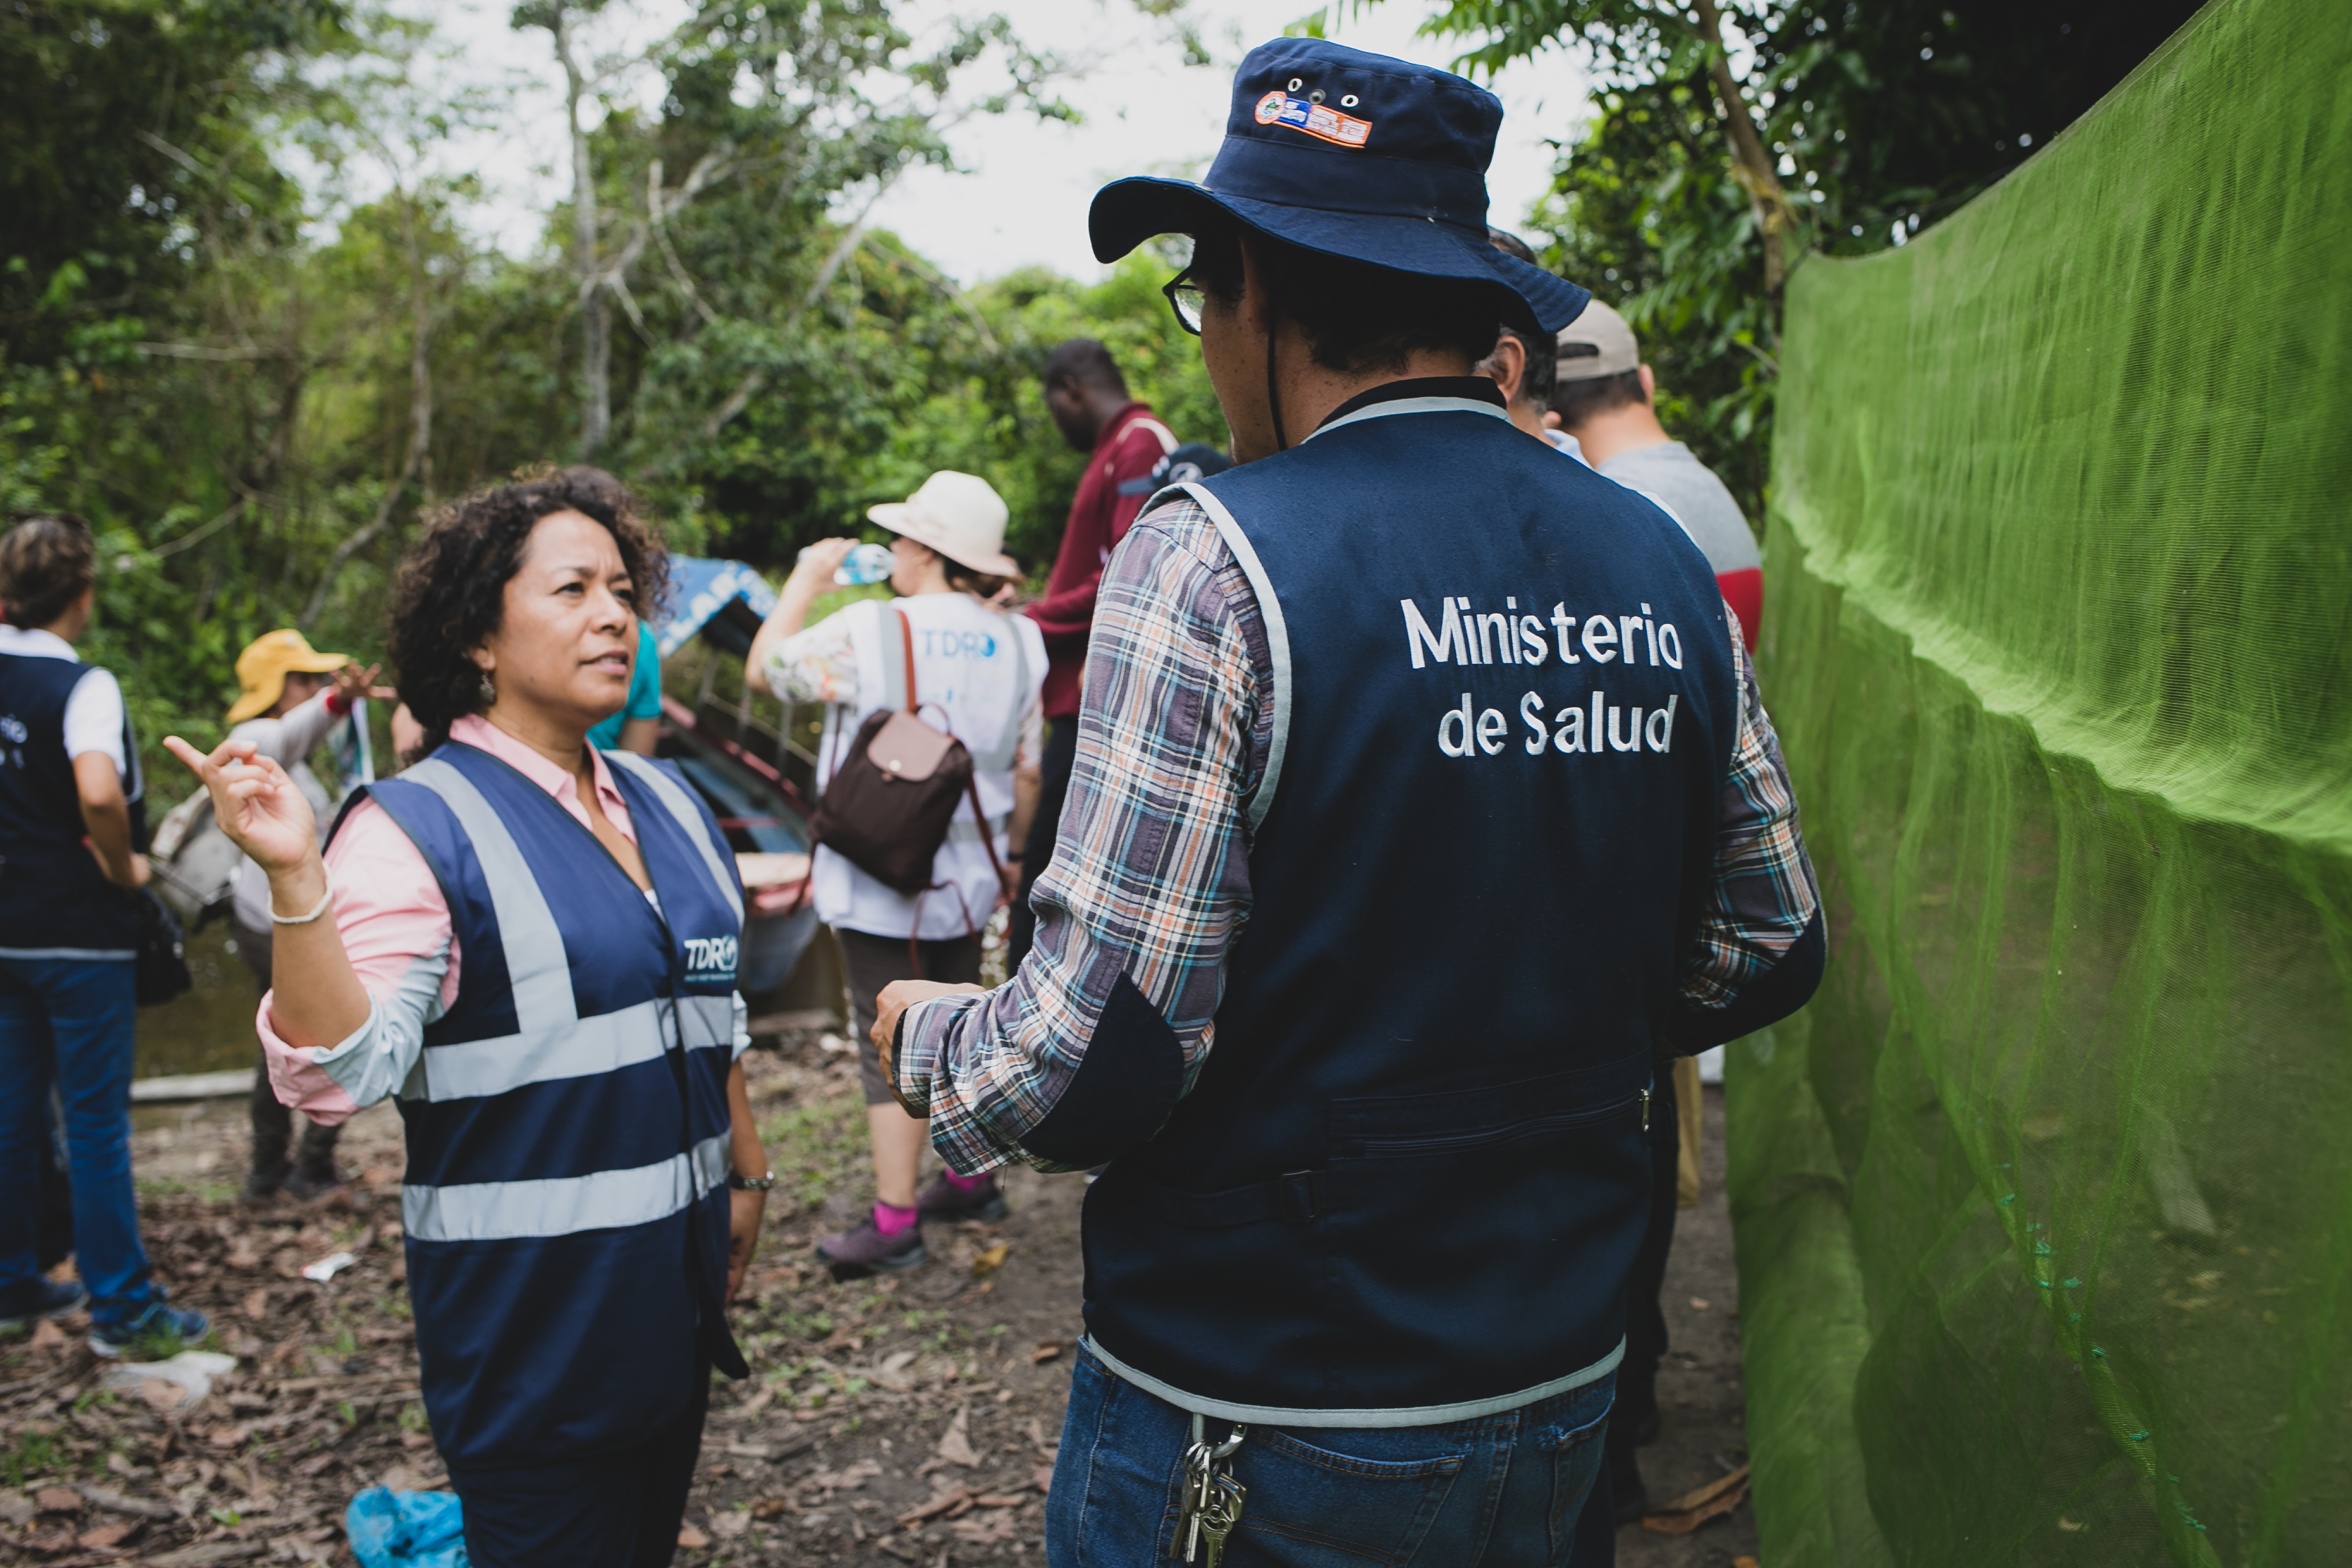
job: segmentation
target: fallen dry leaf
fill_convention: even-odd
[[[969,1407],[959,1409],[938,1444],[936,1450],[938,1458],[950,1464],[965,1468],[978,1466],[979,1458],[969,1439]]]
[[[957,1487],[934,1497],[924,1504],[897,1516],[897,1523],[910,1529],[937,1516],[970,1509],[974,1494],[969,1487]]]
[[[1007,1242],[999,1242],[976,1257],[971,1266],[971,1274],[976,1278],[987,1275],[1003,1265],[1011,1250],[1011,1244]]]
[[[79,1513],[83,1508],[82,1499],[72,1489],[62,1487],[47,1487],[38,1489],[35,1500],[39,1511],[46,1513]]]
[[[54,1528],[35,1534],[26,1539],[23,1543],[30,1551],[42,1555],[53,1555],[71,1550],[76,1542],[71,1531],[61,1528]]]
[[[749,1513],[732,1510],[723,1510],[710,1515],[710,1533],[720,1540],[731,1540],[742,1534],[750,1527],[751,1520]]]
[[[689,1523],[681,1526],[677,1537],[677,1547],[686,1550],[701,1550],[710,1545],[710,1538],[698,1529]]]
[[[1742,1555],[1735,1558],[1733,1562],[1733,1568],[1760,1568],[1760,1563],[1758,1558],[1748,1555]]]
[[[791,1505],[782,1500],[771,1498],[760,1500],[751,1505],[750,1511],[752,1519],[763,1521],[775,1518],[788,1511]]]
[[[46,1353],[65,1350],[69,1342],[65,1331],[53,1321],[44,1319],[36,1324],[28,1343],[30,1350]]]
[[[242,1313],[250,1320],[257,1321],[264,1321],[267,1317],[269,1305],[269,1287],[260,1286],[248,1292],[242,1302]]]
[[[1710,1302],[1706,1299],[1694,1296],[1689,1299],[1689,1303],[1692,1310],[1698,1311],[1706,1311],[1710,1306]]]
[[[142,1399],[152,1407],[160,1411],[169,1411],[178,1408],[184,1401],[186,1391],[177,1384],[163,1379],[149,1378],[141,1383],[139,1391]]]
[[[1064,1346],[1057,1341],[1044,1341],[1037,1343],[1030,1357],[1032,1364],[1040,1364],[1057,1359],[1063,1352]]]
[[[1051,1465],[1044,1465],[1036,1468],[1033,1474],[1033,1480],[1038,1490],[1049,1492],[1055,1467]]]
[[[110,1549],[118,1546],[140,1528],[138,1522],[119,1521],[98,1526],[79,1535],[76,1539],[79,1545],[86,1550]]]
[[[1642,1521],[1643,1530],[1655,1533],[1677,1535],[1691,1533],[1707,1521],[1731,1511],[1747,1494],[1750,1467],[1743,1465],[1731,1473],[1676,1499],[1646,1515]]]

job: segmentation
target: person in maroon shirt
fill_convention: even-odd
[[[1042,697],[1043,714],[1051,728],[1042,757],[1042,794],[1021,862],[1022,882],[1013,907],[1008,963],[1016,967],[1032,944],[1034,928],[1029,896],[1052,855],[1057,822],[1074,762],[1080,689],[1099,580],[1110,553],[1134,522],[1147,496],[1130,483],[1147,477],[1178,442],[1146,405],[1132,398],[1107,347],[1093,339],[1076,338],[1062,342],[1049,356],[1044,374],[1045,402],[1059,431],[1073,448],[1089,454],[1044,598],[1025,610],[1043,632],[1050,663]]]

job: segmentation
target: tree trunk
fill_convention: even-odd
[[[427,275],[415,234],[415,212],[413,199],[404,204],[404,227],[411,274],[412,336],[412,397],[410,437],[403,468],[386,489],[372,520],[337,545],[297,624],[306,632],[321,610],[343,565],[387,529],[397,503],[413,480],[421,485],[421,505],[430,506],[433,484],[429,452],[433,404],[429,367],[432,317]]]
[[[599,218],[588,132],[581,122],[580,105],[587,91],[586,78],[573,52],[569,7],[559,1],[552,8],[551,29],[567,84],[567,125],[572,153],[574,247],[583,309],[582,459],[593,460],[607,437],[610,421],[610,306],[597,265]]]
[[[1765,292],[1776,310],[1785,275],[1784,239],[1794,215],[1771,160],[1731,72],[1722,38],[1720,12],[1715,0],[1693,0],[1715,89],[1720,101],[1731,150],[1733,176],[1749,195],[1752,209],[1765,249]]]

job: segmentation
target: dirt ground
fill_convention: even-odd
[[[834,1283],[809,1254],[815,1236],[848,1224],[870,1195],[853,1059],[837,1037],[802,1031],[749,1058],[754,1100],[780,1181],[735,1329],[754,1375],[717,1386],[679,1563],[1007,1564],[1042,1560],[1042,1512],[1078,1321],[1080,1177],[1008,1173],[1012,1215],[1002,1224],[929,1227],[930,1264],[898,1279]],[[248,1209],[236,1201],[247,1138],[241,1102],[141,1110],[134,1151],[149,1250],[174,1300],[211,1314],[214,1347],[238,1360],[202,1402],[185,1408],[167,1384],[109,1391],[73,1318],[0,1346],[0,1562],[76,1568],[102,1563],[352,1563],[339,1527],[348,1499],[370,1484],[429,1490],[444,1481],[418,1399],[399,1226],[400,1123],[388,1107],[355,1118],[341,1144],[350,1188],[315,1203]],[[1652,1497],[1661,1500],[1719,1477],[1745,1459],[1730,1237],[1720,1197],[1720,1099],[1709,1090],[1706,1204],[1683,1215],[1667,1296],[1675,1348],[1661,1384],[1665,1431],[1642,1457]],[[1756,1547],[1746,1504],[1685,1537],[1621,1531],[1620,1561],[1630,1568],[1727,1566]],[[356,1259],[322,1283],[300,1270],[340,1251]]]

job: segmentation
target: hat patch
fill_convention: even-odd
[[[1260,125],[1286,125],[1339,146],[1358,150],[1365,145],[1373,123],[1370,121],[1343,113],[1324,104],[1291,96],[1279,89],[1266,92],[1256,103],[1254,116]]]

